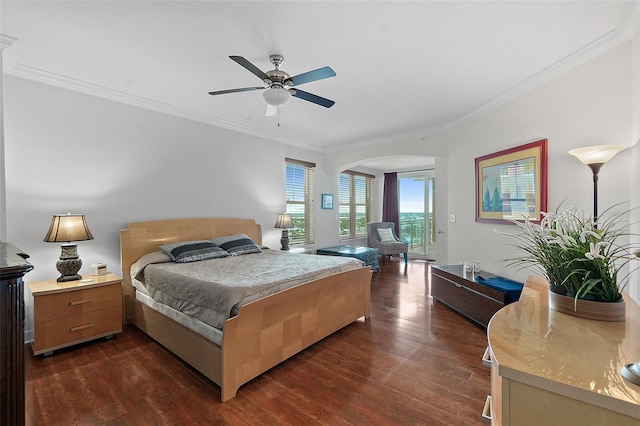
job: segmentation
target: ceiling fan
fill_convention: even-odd
[[[291,96],[329,108],[333,106],[336,102],[296,88],[298,86],[307,83],[335,76],[336,74],[331,68],[327,66],[300,74],[292,77],[287,73],[279,69],[279,67],[285,58],[281,55],[274,54],[270,56],[271,63],[275,66],[274,70],[264,72],[243,57],[239,56],[230,56],[228,57],[255,75],[263,81],[265,87],[249,87],[208,92],[211,95],[216,95],[257,90],[264,90],[263,96],[267,104],[265,115],[275,115],[279,106],[283,105],[288,101]]]

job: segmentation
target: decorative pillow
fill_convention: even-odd
[[[253,253],[259,253],[262,251],[251,238],[244,234],[238,234],[234,235],[221,237],[211,240],[211,243],[223,249],[232,256],[236,256]]]
[[[396,240],[394,237],[393,233],[391,228],[377,228],[377,230],[380,240],[382,243],[389,242],[395,242]]]
[[[162,251],[168,255],[174,262],[185,263],[229,256],[229,254],[223,249],[217,246],[210,241],[187,241],[181,242],[169,243],[161,246]]]

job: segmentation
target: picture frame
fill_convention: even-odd
[[[534,222],[539,222],[542,218],[542,212],[547,212],[547,203],[548,143],[547,139],[543,139],[483,156],[475,159],[475,170],[476,222],[501,223],[510,223],[514,220],[522,221],[528,219]]]
[[[324,209],[333,209],[334,203],[334,198],[333,194],[322,193],[321,198],[321,208]]]

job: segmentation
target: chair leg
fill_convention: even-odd
[[[404,259],[406,265],[408,262],[408,254],[406,251],[404,254]]]

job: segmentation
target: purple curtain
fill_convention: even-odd
[[[395,232],[398,237],[399,235],[399,208],[398,187],[397,172],[393,172],[391,173],[384,173],[383,205],[382,216],[382,222],[395,222]]]

